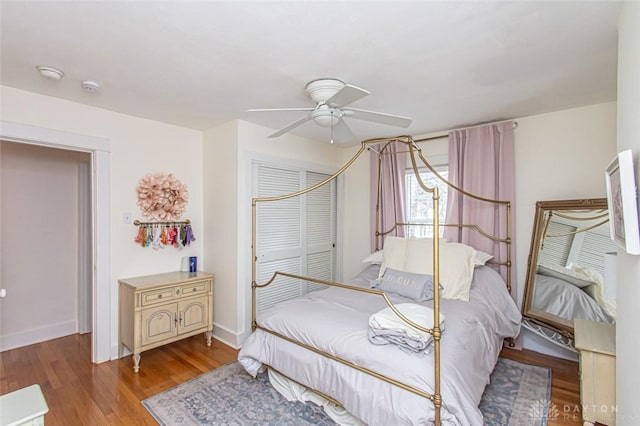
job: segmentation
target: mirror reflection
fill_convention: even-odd
[[[536,203],[536,211],[523,305],[523,316],[536,324],[548,327],[566,337],[573,337],[573,319],[588,319],[600,322],[614,323],[616,315],[615,290],[616,286],[615,269],[615,243],[611,240],[606,199],[585,199],[579,200],[543,201]]]

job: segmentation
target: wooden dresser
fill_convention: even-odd
[[[586,426],[596,422],[611,426],[616,424],[616,396],[615,381],[616,371],[615,326],[607,323],[576,319],[574,325],[575,348],[580,351],[580,390],[583,420]]]
[[[139,371],[141,352],[201,333],[205,333],[207,345],[211,345],[213,322],[213,287],[214,275],[206,272],[174,272],[123,279],[119,280],[120,311],[119,316],[120,345],[119,353],[122,358],[125,346],[133,353],[134,373]]]

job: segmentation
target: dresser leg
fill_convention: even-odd
[[[212,336],[212,331],[206,331],[205,334],[207,345],[207,346],[211,346]]]
[[[134,368],[134,373],[138,373],[141,356],[139,353],[134,353],[133,355],[134,365],[133,370]]]

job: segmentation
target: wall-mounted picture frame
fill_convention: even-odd
[[[628,253],[636,255],[640,254],[640,230],[638,222],[638,209],[636,183],[632,150],[626,150],[619,153],[608,166],[605,173],[610,221],[611,238],[623,249]]]

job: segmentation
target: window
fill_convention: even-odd
[[[412,169],[407,169],[405,174],[406,182],[407,202],[406,209],[408,222],[413,223],[433,223],[432,194],[424,191],[420,186]],[[448,189],[448,185],[429,170],[424,169],[420,171],[420,176],[424,183],[429,187],[437,186],[439,189],[440,200],[439,205],[439,223],[444,225],[445,221]],[[432,226],[410,226],[407,230],[407,237],[427,238],[433,236],[433,230]],[[435,167],[436,170],[443,178],[448,179],[448,165]],[[442,236],[444,228],[440,227],[440,236]]]

